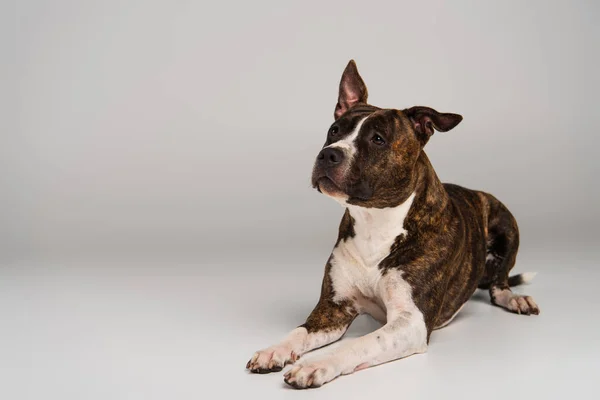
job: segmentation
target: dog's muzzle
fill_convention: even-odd
[[[326,169],[338,166],[344,160],[345,156],[342,150],[334,147],[326,147],[318,154],[317,159],[317,164],[321,167]]]

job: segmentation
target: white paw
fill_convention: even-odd
[[[265,373],[281,371],[286,364],[295,362],[299,357],[289,348],[281,346],[274,346],[263,350],[257,351],[248,362],[246,366],[251,372],[263,374]]]
[[[507,307],[510,311],[520,314],[530,315],[531,314],[538,315],[540,312],[539,308],[534,301],[532,297],[528,296],[518,295],[512,295],[508,302]]]
[[[533,314],[537,315],[540,313],[540,309],[531,296],[514,294],[508,289],[503,289],[493,288],[490,293],[492,298],[492,303],[505,308],[512,312],[520,314],[529,315]]]
[[[325,361],[313,362],[309,362],[305,365],[296,365],[284,375],[284,381],[289,385],[298,389],[311,388],[319,387],[335,378],[341,374],[339,370],[333,362],[324,360]]]

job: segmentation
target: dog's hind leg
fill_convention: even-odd
[[[488,289],[493,304],[519,314],[539,314],[539,308],[531,297],[512,293],[510,287],[526,283],[534,277],[536,273],[526,273],[508,277],[515,263],[519,245],[519,233],[516,220],[506,207],[494,197],[488,194],[482,194],[488,206],[486,273],[484,279],[480,284],[478,288]]]

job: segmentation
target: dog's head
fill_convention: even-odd
[[[430,108],[418,106],[403,110],[383,109],[367,104],[368,91],[365,84],[359,74],[355,62],[351,60],[344,71],[339,88],[339,95],[334,114],[335,121],[328,130],[326,141],[315,162],[312,177],[312,184],[317,190],[345,204],[353,204],[358,206],[383,208],[396,206],[408,198],[414,189],[416,177],[414,173],[415,165],[423,148],[435,130],[445,132],[455,127],[463,118],[458,114],[440,113]]]

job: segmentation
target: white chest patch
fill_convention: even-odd
[[[404,221],[410,209],[415,195],[413,194],[402,204],[393,208],[376,209],[348,205],[349,212],[354,219],[354,228],[355,236],[340,242],[332,252],[330,274],[335,292],[335,300],[340,300],[355,297],[359,298],[382,299],[379,286],[381,271],[378,267],[379,263],[390,253],[391,246],[399,235],[408,233],[404,228]]]

